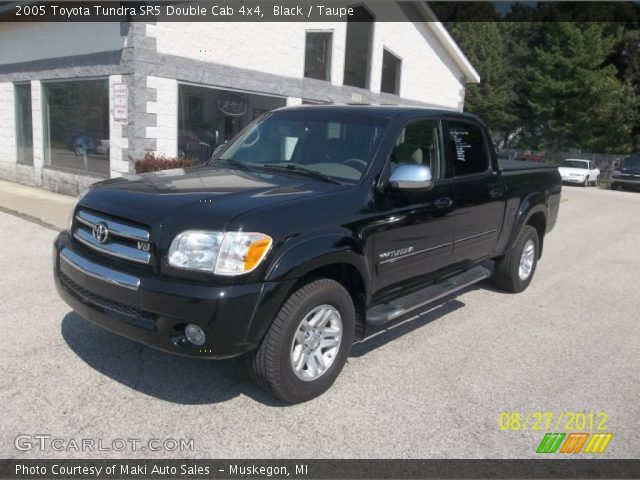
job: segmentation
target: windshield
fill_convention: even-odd
[[[588,169],[588,163],[587,161],[575,160],[564,160],[561,164],[562,167],[566,167],[582,169]]]
[[[640,168],[640,156],[635,156],[633,157],[628,157],[622,161],[621,167],[629,167]]]
[[[254,168],[275,169],[279,167],[286,167],[286,171],[302,173],[306,170],[342,182],[355,183],[361,178],[378,146],[388,119],[359,113],[348,114],[316,111],[289,111],[275,112],[260,122],[251,126],[226,148],[215,162],[239,162],[246,166]]]

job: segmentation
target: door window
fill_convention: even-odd
[[[419,120],[410,122],[403,129],[396,140],[394,148],[390,156],[389,167],[389,176],[399,165],[412,164],[416,164],[428,166],[431,170],[433,179],[442,178],[442,161],[440,135],[437,120]]]
[[[489,157],[487,151],[483,134],[480,128],[472,123],[456,121],[448,121],[446,125],[447,145],[448,155],[451,160],[454,176],[459,176],[482,173],[488,170],[489,166]]]

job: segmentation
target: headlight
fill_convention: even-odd
[[[181,233],[175,237],[171,244],[168,255],[168,261],[171,266],[184,269],[212,272],[219,275],[232,276],[248,273],[255,269],[263,260],[272,244],[272,237],[261,233],[247,232],[223,232],[190,230]]]

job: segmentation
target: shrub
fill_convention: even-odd
[[[135,169],[136,173],[141,173],[157,171],[178,168],[184,168],[194,165],[192,160],[174,157],[175,158],[167,158],[161,155],[157,157],[151,152],[146,152],[144,158],[135,162]]]

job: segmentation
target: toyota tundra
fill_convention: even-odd
[[[491,276],[499,287],[510,292],[523,292],[532,280],[547,236],[557,220],[562,182],[556,166],[516,161],[499,163],[486,126],[474,115],[422,108],[387,106],[298,106],[273,111],[248,126],[236,138],[215,151],[208,165],[114,178],[95,184],[77,200],[68,228],[54,242],[54,276],[59,294],[82,317],[108,330],[166,352],[206,359],[219,359],[245,355],[254,381],[277,397],[291,403],[307,401],[328,390],[344,366],[353,342],[363,340],[373,331]]]

